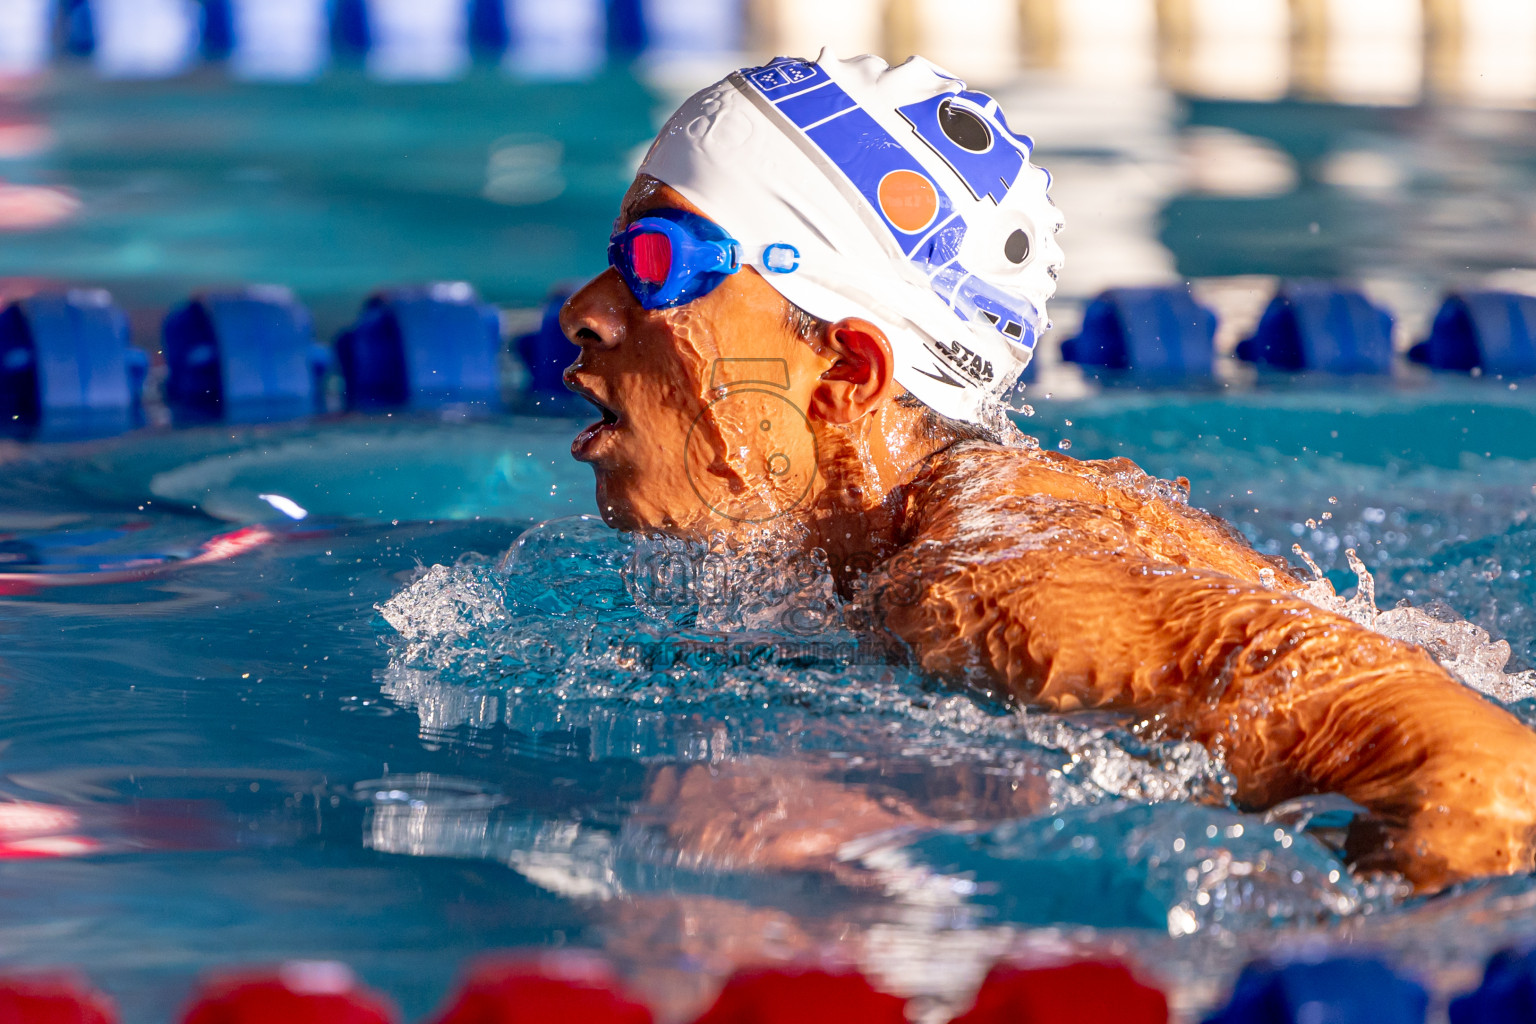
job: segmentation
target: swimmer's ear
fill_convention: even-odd
[[[874,411],[895,395],[898,390],[894,376],[895,363],[890,343],[881,329],[868,321],[856,318],[846,318],[828,326],[822,340],[822,354],[832,359],[832,364],[821,376],[811,395],[811,415],[825,422],[850,423]]]

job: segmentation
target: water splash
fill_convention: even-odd
[[[419,716],[424,736],[439,741],[500,728],[536,732],[577,726],[590,729],[591,755],[670,759],[815,752],[871,757],[976,760],[998,771],[1033,772],[1046,777],[1052,807],[1086,806],[1112,798],[1144,802],[1186,799],[1226,801],[1233,790],[1223,765],[1195,743],[1141,740],[1118,718],[1035,713],[925,677],[889,641],[849,628],[822,553],[799,554],[761,538],[727,544],[635,539],[616,534],[591,516],[544,523],[525,532],[499,564],[472,558],[429,569],[378,609],[393,633],[390,663],[378,676],[383,694]]]
[[[898,846],[874,842],[844,849],[843,857],[870,865],[890,891],[930,905],[946,901],[988,908],[990,919],[1033,925],[1070,917],[1105,926],[1133,925],[1165,930],[1175,938],[1203,931],[1239,932],[1280,922],[1323,921],[1377,909],[1385,903],[1382,893],[1350,876],[1322,845],[1300,833],[1224,809],[1185,804],[1174,807],[1104,805],[1004,823],[979,834],[938,833]],[[1028,875],[1035,883],[1027,888],[1007,884],[1007,878]]]
[[[798,543],[775,532],[749,532],[730,538],[717,537],[701,542],[662,537],[637,537],[624,574],[626,589],[638,608],[657,622],[692,625],[714,631],[775,630],[795,636],[812,636],[838,630],[842,620],[842,611],[824,551],[816,547],[807,552]]]
[[[1316,563],[1298,544],[1292,548],[1312,570],[1314,579],[1301,590],[1299,595],[1321,608],[1343,616],[1387,636],[1423,647],[1445,668],[1466,685],[1506,705],[1536,697],[1536,671],[1505,672],[1512,651],[1507,640],[1492,640],[1487,630],[1446,610],[1442,619],[1402,601],[1398,607],[1381,612],[1376,605],[1375,579],[1352,547],[1345,552],[1348,563],[1358,580],[1356,593],[1347,599],[1340,597]]]
[[[626,537],[585,516],[532,527],[501,560],[472,557],[429,569],[379,608],[392,650],[377,679],[385,696],[419,717],[423,739],[483,753],[503,747],[521,758],[623,759],[660,769],[702,763],[728,775],[765,762],[857,787],[879,779],[905,801],[941,790],[950,776],[989,779],[993,793],[1034,793],[1024,805],[998,798],[982,823],[913,825],[856,841],[837,854],[837,877],[856,878],[855,891],[881,893],[879,917],[938,913],[943,925],[1062,920],[1111,924],[1098,894],[1111,882],[1129,922],[1180,935],[1355,915],[1376,905],[1330,850],[1300,829],[1232,809],[1233,783],[1222,762],[1196,743],[1145,738],[1155,733],[1111,713],[1040,714],[920,673],[896,650],[851,627],[820,552],[799,556],[762,538],[698,544]],[[753,868],[728,857],[717,861],[677,845],[643,812],[614,828],[487,807],[440,807],[436,800],[373,803],[369,840],[381,849],[492,859],[567,897],[602,900],[660,892],[684,877],[721,879]],[[1055,902],[1037,905],[1042,877],[1060,883]],[[749,813],[726,799],[721,813]]]

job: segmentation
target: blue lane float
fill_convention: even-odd
[[[512,42],[511,28],[507,17],[504,0],[469,0],[468,17],[468,26],[471,44],[475,51],[485,55],[499,57]]]
[[[237,32],[233,7],[237,0],[202,0],[202,27],[200,49],[203,56],[210,60],[223,60],[229,57],[235,46]]]
[[[265,80],[300,81],[316,78],[331,62],[333,12],[329,0],[214,0],[201,0],[202,16],[201,53],[206,60],[225,61],[234,77]]]
[[[1525,1024],[1536,1019],[1536,947],[1500,951],[1488,963],[1481,983],[1478,988],[1451,1001],[1449,1008],[1450,1024]]]
[[[337,337],[336,354],[346,387],[347,408],[358,410],[426,409],[455,405],[498,406],[500,394],[498,358],[502,346],[497,308],[481,302],[473,287],[463,282],[382,290],[368,298],[356,323]]]
[[[165,400],[178,424],[219,421],[250,422],[286,420],[324,411],[323,379],[331,364],[328,352],[315,343],[310,314],[285,287],[257,286],[233,292],[214,292],[196,296],[170,312],[163,324],[163,347],[167,368]]]
[[[1358,290],[1311,282],[1293,282],[1283,285],[1267,307],[1253,336],[1237,344],[1236,358],[1270,369],[1291,372],[1315,371],[1338,375],[1383,375],[1391,373],[1393,356],[1392,335],[1394,322],[1390,313],[1372,303]]]
[[[670,9],[666,3],[642,3],[638,0],[562,0],[557,4],[538,0],[412,0],[408,5],[380,0],[336,0],[331,9],[331,40],[336,52],[345,59],[362,59],[372,74],[389,79],[438,79],[455,77],[467,70],[473,55],[503,59],[510,71],[532,78],[582,78],[598,72],[608,56],[631,57],[648,45],[647,19],[653,7],[665,14]]]
[[[535,330],[515,337],[512,343],[515,352],[528,372],[520,412],[552,414],[570,413],[585,408],[587,404],[564,386],[563,372],[576,358],[580,350],[565,335],[559,324],[560,310],[572,292],[564,287],[551,293],[544,306],[539,327]]]
[[[1138,383],[1179,383],[1212,376],[1217,315],[1194,300],[1186,286],[1164,287],[1113,288],[1102,293],[1087,306],[1080,334],[1062,343],[1062,359],[1079,364],[1090,374],[1133,374]]]
[[[335,0],[330,9],[330,30],[332,47],[342,57],[361,58],[368,50],[371,44],[371,30],[367,0]]]
[[[85,0],[61,0],[59,10],[63,48],[65,52],[75,56],[88,57],[93,53],[96,45],[94,21],[89,3]]]
[[[1329,1024],[1424,1024],[1428,999],[1425,989],[1372,957],[1342,956],[1308,961],[1277,962],[1261,961],[1247,965],[1238,978],[1228,1005],[1205,1019],[1204,1024],[1312,1024],[1325,1021]]]
[[[36,295],[10,304],[0,314],[0,432],[22,437],[57,438],[118,434],[142,423],[141,393],[148,363],[144,353],[130,345],[128,319],[105,291],[81,289]]]
[[[1407,354],[1410,360],[1437,370],[1469,372],[1475,370],[1489,374],[1520,377],[1536,376],[1536,296],[1497,292],[1458,292],[1448,296],[1437,313],[1428,338],[1412,347]]]
[[[656,3],[647,4],[640,0],[606,0],[607,26],[606,41],[610,53],[632,57],[643,53],[651,44],[646,8]]]
[[[579,79],[597,73],[609,59],[693,57],[717,61],[741,49],[747,29],[742,0],[560,0],[285,0],[280,4],[267,0],[46,0],[54,5],[57,38],[65,52],[94,60],[100,73],[113,77],[167,77],[187,72],[199,58],[226,63],[238,78],[301,80],[316,77],[330,64],[333,52],[343,63],[364,63],[372,74],[386,79],[429,80],[457,77],[468,69],[472,56],[503,59],[508,70],[525,78]],[[138,16],[148,6],[154,17]]]
[[[97,73],[108,78],[165,78],[186,72],[199,56],[202,21],[200,5],[178,0],[63,0],[60,6],[61,38],[66,52],[91,58]]]

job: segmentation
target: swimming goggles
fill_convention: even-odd
[[[651,310],[675,307],[694,301],[715,289],[727,276],[737,273],[743,265],[744,247],[716,223],[691,212],[663,209],[640,218],[611,237],[607,256],[643,308]],[[765,247],[762,262],[765,272],[790,273],[799,267],[799,251],[782,241]]]
[[[726,277],[740,270],[742,247],[719,226],[701,216],[683,211],[661,210],[640,218],[611,238],[608,252],[609,262],[619,273],[644,309],[653,310],[686,304],[712,291]]]

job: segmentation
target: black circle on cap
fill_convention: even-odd
[[[1005,241],[1004,254],[1009,261],[1016,264],[1022,263],[1029,256],[1030,246],[1029,237],[1025,231],[1021,229],[1013,231]]]
[[[937,111],[940,128],[949,140],[964,150],[980,153],[988,150],[992,143],[991,131],[983,119],[972,111],[945,99],[939,106]]]

